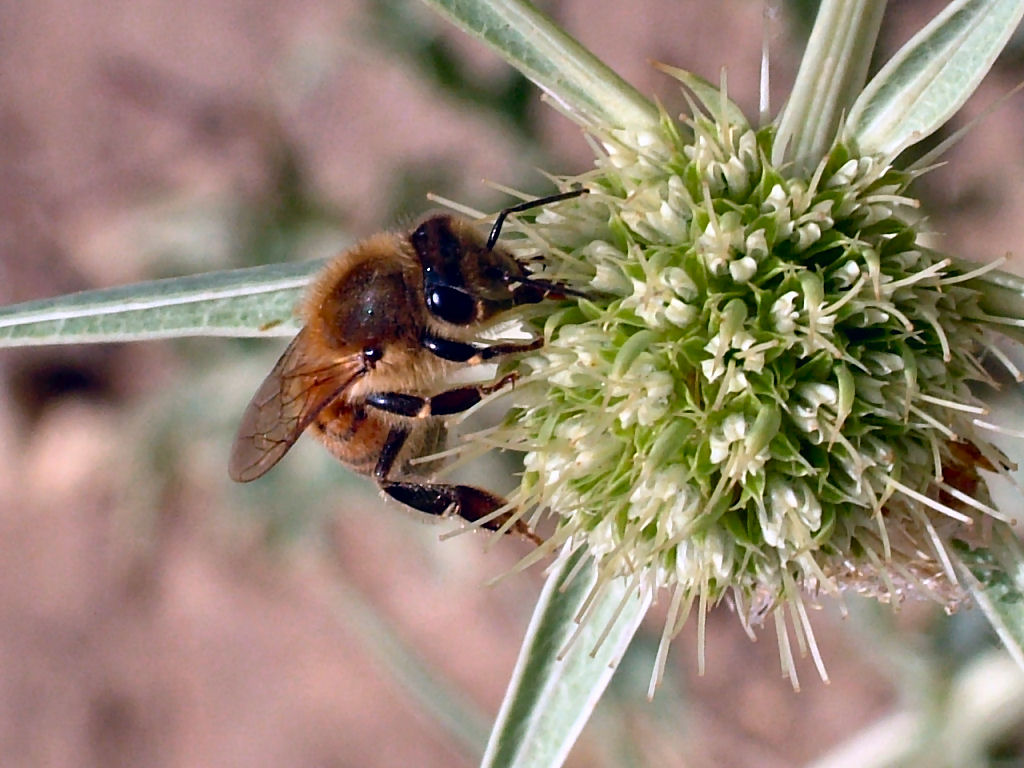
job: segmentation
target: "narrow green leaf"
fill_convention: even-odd
[[[653,104],[526,0],[422,0],[468,33],[484,42],[567,109],[569,114],[585,125],[609,128],[656,129],[659,124],[659,115]]]
[[[824,0],[820,7],[789,99],[778,119],[778,134],[773,148],[772,163],[779,166],[789,159],[794,160],[796,172],[805,173],[814,168],[831,146],[838,132],[840,121],[863,86],[885,7],[885,0]]]
[[[450,680],[442,677],[396,629],[379,610],[349,581],[344,567],[337,567],[331,587],[335,615],[348,631],[357,633],[363,645],[379,664],[383,672],[398,684],[404,693],[411,698],[455,740],[467,755],[477,755],[487,740],[487,717],[469,701],[469,697]],[[334,551],[327,553],[331,564],[341,566],[340,559]]]
[[[15,346],[129,341],[187,336],[293,336],[297,329],[294,308],[311,276],[324,264],[321,260],[301,263],[272,265],[145,282],[116,288],[88,291],[0,308],[0,346]]]
[[[722,86],[714,85],[705,79],[686,70],[659,62],[655,62],[654,66],[661,71],[680,81],[687,89],[691,91],[707,112],[718,122],[742,127],[749,128],[749,124],[741,108],[726,96],[724,85],[724,77]]]
[[[979,548],[971,550],[961,546],[959,553],[959,569],[966,585],[1014,660],[1024,669],[1024,554],[1012,531],[1001,525],[995,532],[992,544],[986,549]]]
[[[955,0],[915,36],[890,60],[867,86],[852,108],[846,123],[846,136],[856,141],[861,153],[893,156],[933,133],[963,105],[988,71],[1024,15],[1024,0]]]
[[[1006,739],[1016,735],[1024,705],[1024,676],[1003,653],[993,650],[965,659],[964,664],[950,679],[945,679],[951,670],[936,667],[927,678],[919,675],[912,695],[903,697],[898,708],[855,733],[803,768],[895,768],[899,766],[984,766],[1001,764],[987,759]]]
[[[612,676],[616,664],[630,642],[650,604],[650,596],[640,596],[623,581],[610,582],[591,605],[582,629],[576,622],[597,579],[596,570],[589,561],[566,583],[581,559],[590,556],[579,551],[567,559],[548,578],[531,621],[513,675],[482,762],[482,768],[556,768],[563,763]]]

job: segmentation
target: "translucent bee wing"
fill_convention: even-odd
[[[359,355],[354,355],[326,365],[307,355],[309,340],[307,329],[302,329],[292,341],[254,395],[243,415],[230,457],[228,471],[231,478],[238,482],[248,482],[260,477],[278,462],[322,409],[339,396],[365,370]]]

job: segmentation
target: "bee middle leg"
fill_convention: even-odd
[[[472,486],[423,482],[410,478],[401,481],[389,479],[393,467],[410,433],[403,427],[396,427],[391,430],[380,454],[374,473],[374,477],[383,491],[396,500],[412,508],[430,515],[441,516],[450,512],[469,522],[475,522],[492,514],[507,503],[502,497]],[[542,542],[522,520],[515,520],[507,532],[519,534],[537,544]],[[503,513],[482,524],[484,528],[496,531],[502,528],[511,517],[511,513]]]
[[[493,384],[485,385],[470,385],[451,389],[432,396],[419,396],[396,392],[382,392],[369,394],[366,398],[367,403],[377,409],[403,416],[422,418],[433,416],[449,415],[465,411],[480,402],[482,398],[514,382],[519,375],[511,372]]]

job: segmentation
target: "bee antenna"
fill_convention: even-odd
[[[530,200],[518,204],[504,209],[499,212],[492,227],[486,243],[486,250],[492,250],[497,242],[505,220],[510,214],[523,212],[530,209],[581,196],[590,192],[587,188],[577,185],[572,189],[568,191]]]

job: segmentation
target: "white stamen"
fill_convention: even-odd
[[[887,482],[892,488],[907,496],[944,515],[967,525],[973,525],[973,520],[966,515],[955,510],[912,489],[890,477]]]
[[[984,421],[979,419],[973,419],[972,422],[977,427],[991,431],[995,433],[1021,439],[1024,439],[1024,430],[1018,430]]]
[[[956,498],[965,504],[995,519],[1008,524],[1013,525],[1015,520],[1012,517],[1005,515],[990,505],[987,505],[965,493],[957,488],[942,482],[936,484],[940,489]]]
[[[795,692],[801,690],[796,670],[795,663],[787,631],[784,611],[781,606],[773,611],[780,656],[781,669],[784,678],[789,679]]]
[[[990,412],[987,407],[966,404],[946,399],[936,397],[922,393],[918,393],[917,398],[923,401],[961,412],[979,415],[986,415]]]

